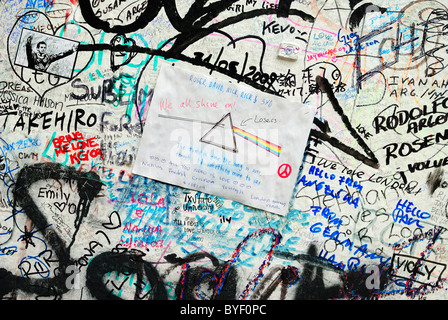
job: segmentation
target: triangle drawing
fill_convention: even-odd
[[[237,153],[238,151],[236,144],[234,129],[232,119],[230,113],[226,113],[219,121],[214,124],[212,128],[208,131],[201,137],[200,142],[216,146],[221,148],[227,150]]]

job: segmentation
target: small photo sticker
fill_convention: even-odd
[[[76,61],[79,42],[27,29],[22,29],[18,47],[14,64],[20,66],[47,73],[68,79],[72,78],[74,68]]]

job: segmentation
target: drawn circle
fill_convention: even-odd
[[[278,174],[281,178],[285,178],[289,177],[292,171],[292,169],[290,165],[288,164],[282,164],[278,169]]]
[[[294,53],[294,49],[291,47],[286,47],[285,50],[285,54],[288,55],[292,55]]]

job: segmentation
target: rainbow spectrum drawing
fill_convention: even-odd
[[[249,141],[278,157],[280,156],[282,148],[281,147],[233,125],[231,114],[227,113],[217,122],[213,124],[210,130],[203,135],[200,140],[201,142],[216,146],[235,153],[238,152],[235,136],[236,135]],[[197,120],[185,118],[168,116],[159,114],[159,117],[162,117],[177,120],[197,122],[205,123],[205,122]],[[224,131],[231,135],[231,139],[227,139],[227,143],[224,143],[223,132]],[[217,134],[219,134],[219,139],[213,139],[212,137]]]

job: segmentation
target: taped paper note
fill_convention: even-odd
[[[133,172],[152,179],[233,200],[243,204],[282,215],[287,213],[315,113],[314,108],[239,85],[219,80],[211,76],[185,70],[165,64],[162,66],[152,100]]]

